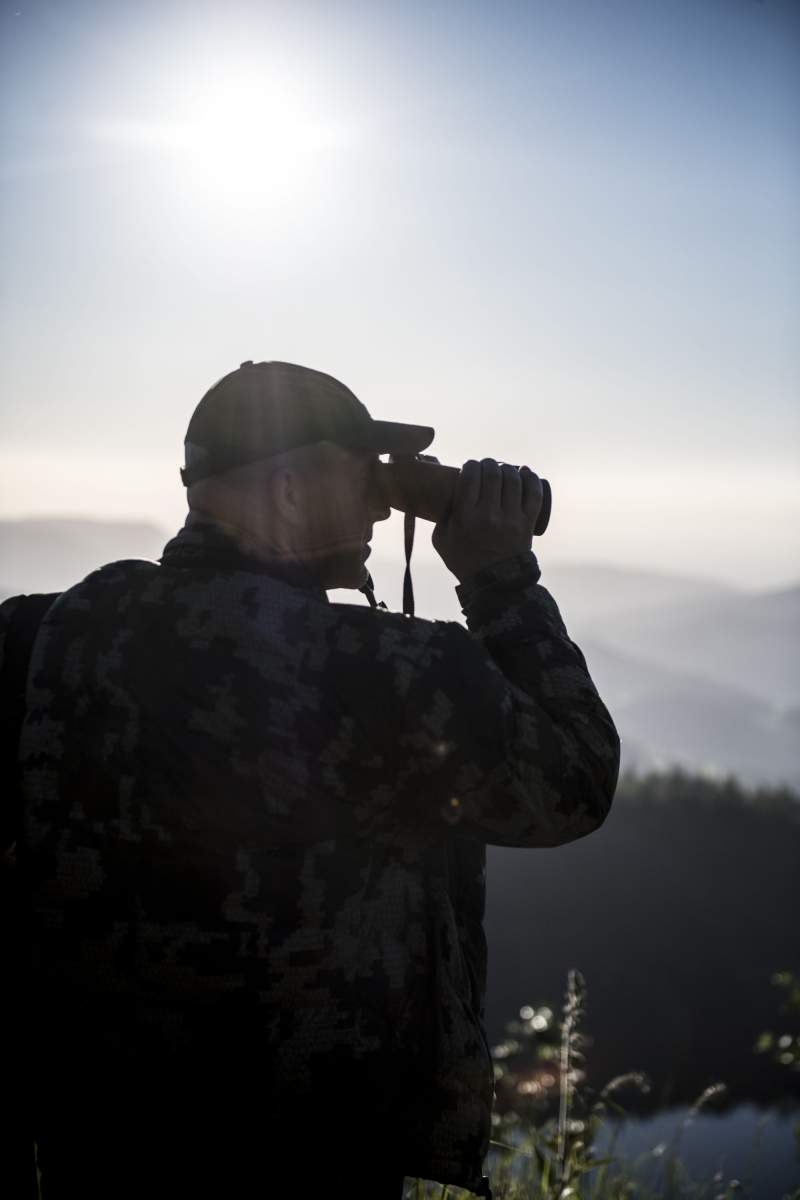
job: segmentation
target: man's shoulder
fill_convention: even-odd
[[[411,643],[428,643],[444,638],[470,637],[466,627],[458,621],[409,616],[400,612],[344,602],[332,602],[327,606],[330,623],[337,627],[351,630],[362,637],[376,639],[388,644],[398,641],[407,641]]]
[[[127,559],[107,563],[64,591],[46,617],[55,639],[87,634],[94,640],[103,640],[106,630],[129,630],[133,647],[137,634],[145,633],[149,638],[159,629],[170,631],[175,644],[183,642],[200,649],[221,636],[241,646],[246,655],[260,653],[259,648],[265,639],[296,646],[314,639],[326,625],[327,601],[322,603],[313,595],[266,574],[235,568],[185,565],[177,569],[151,560]]]
[[[59,593],[51,610],[54,616],[59,612],[73,608],[84,609],[94,601],[107,600],[122,593],[140,589],[156,578],[160,570],[157,562],[141,559],[122,559],[109,562],[88,573],[85,577],[72,583]]]
[[[90,626],[97,627],[109,621],[118,626],[126,613],[132,613],[137,603],[158,578],[160,569],[157,563],[149,560],[131,559],[113,561],[101,566],[59,592],[43,595],[18,595],[11,597],[0,606],[0,642],[15,640],[18,626],[35,621],[37,634],[40,628],[51,639],[59,640],[60,631],[68,637]]]
[[[374,633],[378,636],[393,635],[426,640],[453,631],[467,632],[465,626],[458,621],[407,615],[397,611],[337,601],[328,604],[329,618],[331,622]]]

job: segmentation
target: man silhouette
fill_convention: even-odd
[[[543,492],[537,475],[489,461],[464,463],[451,512],[434,529],[433,544],[454,576],[468,627],[328,601],[326,588],[365,588],[372,524],[390,515],[381,490],[380,453],[418,453],[430,443],[432,429],[374,420],[348,389],[328,376],[290,363],[245,363],[210,389],[193,413],[186,439],[187,522],[157,562],[111,562],[59,596],[42,619],[31,655],[20,747],[20,861],[32,909],[33,966],[26,1009],[32,1120],[44,1197],[230,1195],[271,1189],[398,1198],[406,1175],[483,1191],[494,1077],[483,1024],[486,959],[483,923],[486,845],[554,847],[593,832],[610,811],[619,769],[619,736],[540,576],[531,542]],[[0,607],[0,662],[11,655],[18,596]]]

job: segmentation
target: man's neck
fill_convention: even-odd
[[[192,510],[183,527],[167,545],[160,561],[168,567],[192,567],[218,569],[222,571],[243,570],[271,576],[295,586],[317,592],[322,599],[327,599],[324,586],[309,567],[296,559],[272,559],[263,545],[254,546],[251,539],[242,536],[242,531],[214,517]]]
[[[187,516],[185,527],[190,533],[211,526],[235,546],[245,557],[266,564],[283,564],[298,565],[298,559],[287,547],[268,537],[265,533],[261,535],[245,528],[225,515],[192,509]]]

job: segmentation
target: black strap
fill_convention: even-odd
[[[415,610],[413,588],[410,567],[410,563],[414,540],[415,526],[415,517],[413,513],[406,513],[404,519],[405,549],[406,563],[403,588],[403,614],[414,617]],[[371,607],[387,610],[386,603],[376,601],[374,593],[374,584],[371,576],[368,572],[367,582],[359,590],[366,596]]]
[[[43,618],[60,593],[24,595],[14,609],[5,640],[0,683],[0,771],[11,784],[0,807],[0,849],[6,849],[18,839],[21,814],[21,798],[18,785],[18,756],[20,735],[25,714],[25,701],[29,666],[34,643]]]
[[[414,616],[415,611],[413,589],[410,566],[411,556],[414,542],[415,526],[415,515],[411,512],[405,512],[404,519],[405,553],[406,561],[403,589],[403,611],[405,615]]]

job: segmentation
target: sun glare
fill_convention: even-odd
[[[240,207],[283,205],[308,182],[316,171],[329,167],[338,154],[350,148],[354,141],[353,128],[323,111],[290,80],[280,80],[270,73],[232,71],[220,74],[177,98],[170,110],[142,117],[93,121],[89,130],[94,139],[114,146],[156,151],[169,156],[188,175],[186,183],[207,200],[217,197]]]
[[[185,149],[194,169],[210,184],[214,184],[226,193],[246,201],[249,196],[259,202],[282,195],[306,179],[324,157],[347,146],[349,140],[345,129],[314,112],[301,96],[287,86],[278,86],[258,80],[227,82],[198,98],[185,125],[186,137]]]

